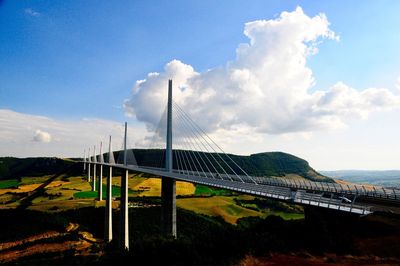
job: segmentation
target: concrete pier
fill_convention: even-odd
[[[107,242],[111,242],[112,240],[113,229],[112,228],[112,168],[110,165],[109,169],[109,173],[107,177],[107,182],[106,201],[105,220],[105,239]]]
[[[84,155],[83,159],[84,159],[83,169],[83,173],[87,172],[86,171],[87,163],[86,154],[86,150],[84,150]]]
[[[98,189],[98,201],[102,201],[103,199],[103,186],[102,188],[103,180],[103,165],[104,161],[102,149],[102,142],[100,142],[100,146],[99,161],[101,163],[100,166],[100,171]]]
[[[161,199],[162,203],[161,220],[161,227],[164,234],[168,235],[177,236],[176,223],[176,185],[175,180],[167,177],[162,177]],[[166,148],[166,154],[165,167],[167,172],[172,172],[173,163],[172,148],[172,80],[169,80],[168,87],[167,119],[167,125]]]
[[[120,213],[120,248],[123,250],[129,250],[129,214],[128,209],[129,211],[128,204],[128,170],[125,170],[125,174],[121,177],[122,181],[121,188],[121,192]]]
[[[96,170],[97,166],[96,162],[97,162],[95,150],[95,146],[94,145],[93,156],[93,170],[92,187],[92,191],[96,191]]]
[[[88,154],[88,181],[90,184],[91,180],[91,160],[92,162],[90,155],[90,149],[89,147]]]
[[[126,174],[121,176],[121,182],[120,217],[120,248],[125,251],[129,250],[129,217],[128,194],[128,171],[126,168],[125,173]],[[124,149],[124,165],[127,166],[127,124],[125,121],[125,126]]]
[[[89,161],[88,166],[88,176],[87,177],[89,183],[91,180],[91,164]]]
[[[93,165],[93,171],[92,186],[92,191],[96,191],[96,177],[97,179],[96,174],[96,167],[97,169],[95,162]]]
[[[105,241],[107,242],[111,242],[113,237],[112,216],[112,168],[113,167],[109,166],[109,172],[107,176],[106,195],[106,199],[105,220]],[[111,147],[111,137],[110,135],[109,142],[108,163],[111,164],[115,163]]]
[[[176,222],[176,185],[175,180],[167,177],[162,177],[162,192],[161,190],[162,204],[161,227],[164,234],[171,235],[176,238],[177,237]]]
[[[102,201],[103,200],[102,197],[103,192],[102,188],[103,172],[103,165],[100,165],[100,170],[98,186],[99,187],[98,192],[98,201]]]

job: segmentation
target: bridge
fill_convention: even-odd
[[[290,179],[276,177],[254,176],[247,174],[231,156],[223,151],[190,117],[172,98],[172,80],[169,80],[167,106],[163,115],[166,119],[160,121],[160,125],[155,131],[155,139],[164,136],[167,142],[164,149],[149,149],[150,159],[138,163],[132,150],[127,148],[127,123],[125,123],[124,146],[122,150],[118,152],[118,160],[115,159],[110,136],[107,153],[103,153],[101,144],[98,155],[94,146],[92,157],[89,149],[83,160],[88,182],[91,182],[93,191],[98,190],[98,200],[102,200],[103,167],[107,168],[106,181],[105,240],[111,242],[113,233],[112,222],[112,188],[113,168],[121,169],[124,173],[121,178],[120,217],[120,247],[124,250],[129,250],[128,181],[128,171],[149,174],[161,178],[161,197],[162,207],[161,222],[163,233],[177,237],[176,196],[176,180],[209,186],[301,205],[327,209],[359,215],[366,215],[376,212],[397,212],[400,205],[400,189],[386,188],[378,186],[324,182]],[[181,130],[173,140],[173,125],[179,126]],[[166,130],[163,128],[166,120]]]

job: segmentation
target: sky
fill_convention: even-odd
[[[113,150],[121,147],[124,121],[128,121],[130,146],[139,147],[152,135],[166,104],[167,80],[171,78],[174,83],[174,99],[225,151],[244,155],[268,151],[281,151],[291,153],[307,160],[313,168],[320,170],[355,169],[400,169],[400,66],[399,1],[238,1],[182,1],[0,1],[0,156],[51,156],[70,157],[83,156],[83,150],[108,139],[108,135],[113,135],[114,140]]]

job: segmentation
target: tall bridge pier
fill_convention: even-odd
[[[83,156],[84,160],[83,169],[83,173],[86,173],[87,162],[86,155],[86,149],[84,152],[84,158]]]
[[[106,199],[105,220],[105,241],[107,242],[111,242],[112,240],[112,236],[113,232],[112,227],[112,166],[109,166],[109,172],[107,178]],[[109,147],[108,162],[109,164],[113,164],[114,162],[112,153],[111,148],[111,137],[110,135],[109,142]]]
[[[103,164],[100,164],[100,169],[98,185],[98,201],[102,201],[102,196],[103,192],[102,188],[103,172]],[[100,163],[104,163],[104,161],[102,151],[102,142],[100,142],[100,150],[99,159]]]
[[[121,182],[120,215],[120,248],[123,250],[129,250],[129,222],[128,191],[128,171],[129,170],[125,169],[125,173],[121,177]],[[125,121],[125,126],[124,149],[124,166],[127,166],[127,124]]]
[[[161,199],[162,203],[161,220],[161,226],[163,233],[167,235],[171,235],[176,238],[177,234],[176,225],[176,184],[174,179],[167,177],[162,177],[161,182]],[[172,172],[173,163],[172,148],[172,80],[169,80],[168,87],[168,94],[167,117],[167,125],[166,148],[166,154],[165,167],[167,172]]]
[[[90,185],[91,179],[91,160],[90,153],[90,149],[89,147],[88,154],[88,171],[87,175],[88,173],[87,179]]]
[[[93,153],[94,151],[93,160],[94,164],[93,165],[93,172],[92,187],[92,191],[96,191],[96,164],[97,161],[95,151],[95,147],[94,145],[94,149]]]
[[[162,187],[161,191],[162,203],[161,226],[163,233],[167,235],[171,235],[176,238],[177,237],[176,222],[176,185],[175,180],[168,177],[162,177]]]

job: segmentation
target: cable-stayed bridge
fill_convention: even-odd
[[[176,237],[176,206],[175,181],[179,180],[274,199],[307,206],[311,206],[360,215],[367,215],[376,211],[395,212],[400,205],[400,190],[375,186],[311,181],[303,179],[290,179],[249,174],[243,168],[243,163],[238,162],[234,155],[229,155],[177,104],[172,99],[172,80],[168,85],[168,103],[147,149],[128,149],[127,138],[127,123],[125,127],[123,147],[119,152],[113,152],[110,137],[107,152],[103,154],[103,148],[101,143],[98,155],[95,147],[84,156],[84,168],[87,172],[88,181],[92,183],[92,190],[98,190],[98,200],[102,200],[103,167],[107,168],[106,219],[106,241],[112,241],[112,197],[111,192],[113,168],[121,169],[125,172],[121,179],[121,200],[120,211],[121,215],[120,238],[120,244],[122,249],[129,249],[128,214],[128,175],[129,171],[148,174],[161,177],[162,183],[161,195],[162,207],[161,224],[165,233]]]

